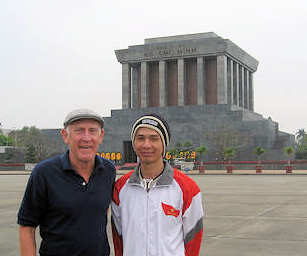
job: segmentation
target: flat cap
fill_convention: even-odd
[[[89,109],[77,109],[72,111],[66,116],[66,117],[64,121],[64,126],[65,128],[70,124],[75,121],[83,119],[93,119],[100,123],[100,124],[103,129],[104,125],[104,118],[95,112]]]

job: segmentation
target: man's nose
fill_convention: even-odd
[[[145,139],[144,142],[143,146],[146,147],[150,147],[151,145],[151,144],[149,139]]]
[[[82,135],[82,139],[87,140],[91,139],[91,135],[90,132],[85,130]]]

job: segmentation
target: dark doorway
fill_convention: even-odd
[[[130,141],[126,141],[122,142],[124,143],[124,161],[127,163],[133,163],[137,162],[137,158],[132,146],[132,142]]]

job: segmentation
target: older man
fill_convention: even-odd
[[[199,256],[203,228],[202,223],[203,213],[201,195],[200,189],[194,181],[184,174],[177,170],[172,168],[163,158],[170,141],[170,133],[168,125],[164,119],[159,116],[154,114],[142,116],[135,121],[132,128],[131,137],[134,149],[139,159],[139,163],[134,171],[129,173],[117,180],[114,188],[112,206],[112,226],[114,247],[116,256]]]
[[[96,155],[99,145],[103,142],[104,130],[104,121],[101,116],[89,109],[79,109],[73,111],[66,116],[61,134],[64,141],[70,148],[66,153],[46,160],[38,164],[32,172],[27,185],[23,200],[18,213],[18,219],[20,238],[21,256],[36,256],[35,230],[38,225],[42,240],[39,251],[41,256],[105,256],[110,254],[110,250],[106,232],[107,218],[107,210],[111,200],[113,184],[115,180],[115,168],[111,162]]]

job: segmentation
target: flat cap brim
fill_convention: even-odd
[[[69,113],[66,117],[64,121],[64,127],[66,127],[70,124],[76,121],[84,119],[92,119],[96,121],[100,124],[103,129],[104,125],[104,119],[100,115],[93,111],[88,109],[78,109]]]

